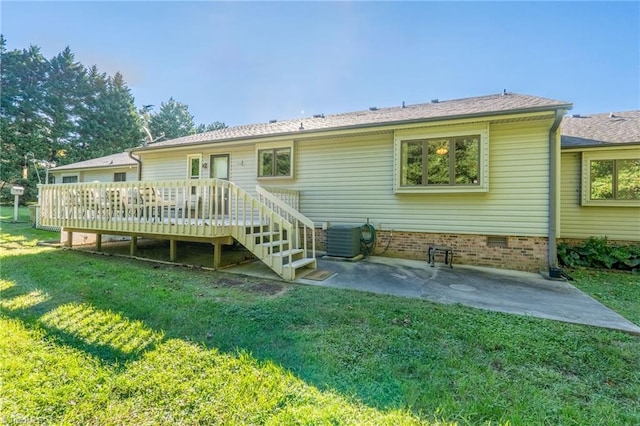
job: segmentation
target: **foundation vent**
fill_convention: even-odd
[[[506,236],[488,236],[487,239],[487,246],[490,247],[496,247],[507,248],[508,246],[508,240]]]

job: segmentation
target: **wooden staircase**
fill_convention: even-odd
[[[258,200],[260,216],[257,221],[258,225],[252,225],[241,228],[236,226],[236,234],[234,238],[249,250],[276,273],[286,280],[294,280],[301,269],[317,269],[317,263],[315,255],[315,236],[313,222],[265,189],[257,185]]]
[[[245,227],[245,246],[264,263],[286,280],[294,280],[298,271],[303,268],[311,269],[315,269],[317,265],[315,257],[311,256],[307,258],[307,251],[296,242],[296,230],[289,231],[275,226],[266,225],[254,227],[256,226]]]

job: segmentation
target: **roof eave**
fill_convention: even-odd
[[[605,149],[618,148],[624,149],[623,148],[631,147],[640,146],[640,140],[639,142],[621,143],[610,143],[592,144],[588,144],[574,145],[566,147],[561,147],[561,151],[565,152],[591,150]]]
[[[133,167],[137,167],[137,163],[133,163],[129,164],[107,165],[99,165],[78,167],[68,168],[53,168],[49,169],[49,173],[56,172],[76,171],[91,170],[101,169],[120,168]]]
[[[369,129],[377,127],[383,127],[409,125],[420,123],[428,123],[440,121],[449,121],[463,119],[468,119],[528,113],[533,113],[549,111],[569,110],[573,108],[573,103],[562,104],[529,108],[523,108],[492,112],[481,112],[465,114],[459,114],[443,116],[391,121],[349,125],[319,129],[302,130],[276,133],[247,136],[243,136],[211,140],[192,142],[174,145],[167,145],[155,147],[151,146],[132,148],[126,150],[126,152],[141,152],[168,149],[176,149],[184,147],[190,147],[215,143],[229,143],[243,141],[250,143],[251,141],[270,138],[289,137],[296,135],[308,135],[339,131],[345,131],[357,129]]]

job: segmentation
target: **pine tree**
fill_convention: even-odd
[[[49,134],[47,135],[48,151],[43,159],[50,161],[56,161],[60,158],[62,153],[72,150],[78,137],[77,123],[86,91],[86,70],[82,64],[75,62],[75,57],[68,46],[65,50],[49,60],[48,73],[45,88],[45,99],[43,111],[46,116],[49,126]]]
[[[216,121],[206,125],[204,123],[200,124],[196,127],[196,133],[201,133],[213,131],[222,129],[227,128],[226,124],[222,122],[218,121]]]
[[[152,113],[149,122],[149,129],[155,141],[161,137],[164,139],[172,139],[196,133],[196,131],[192,115],[189,113],[187,105],[176,101],[172,97],[166,102],[162,102],[161,107],[158,113]]]
[[[112,78],[100,73],[94,65],[89,70],[87,74],[88,91],[84,101],[82,114],[79,123],[79,137],[76,152],[73,161],[77,161],[117,153],[140,144],[142,137],[139,117],[135,109],[133,97],[121,74],[117,73]]]
[[[49,153],[46,138],[49,133],[48,124],[41,114],[45,100],[44,95],[47,75],[48,63],[37,46],[30,46],[29,49],[7,51],[5,38],[0,35],[0,74],[2,90],[0,92],[0,138],[2,142],[0,170],[0,180],[18,182],[26,186],[29,181],[20,181],[22,170],[26,164],[30,165],[29,171],[33,169],[31,160],[46,158]],[[36,181],[31,184],[31,191],[34,191]]]

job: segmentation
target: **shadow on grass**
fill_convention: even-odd
[[[50,291],[36,290],[29,291],[3,280],[3,287],[0,292],[0,311],[7,317],[21,320],[28,327],[42,329],[53,342],[71,346],[95,357],[106,363],[113,364],[134,359],[162,342],[163,334],[152,331],[140,321],[131,321],[119,313],[97,309],[92,305],[85,303],[56,301],[56,297]]]
[[[498,313],[485,313],[457,306],[441,306],[428,302],[265,280],[222,273],[142,262],[122,258],[97,256],[77,251],[42,249],[32,254],[3,257],[2,311],[34,328],[43,328],[57,340],[86,352],[111,365],[151,357],[168,342],[194,343],[199,347],[236,357],[242,352],[261,362],[271,362],[321,390],[330,390],[381,410],[412,406],[416,411],[432,413],[442,407],[450,417],[464,419],[467,412],[470,424],[511,419],[514,423],[589,424],[607,414],[611,424],[624,424],[634,415],[639,383],[630,366],[638,363],[637,339],[623,334]],[[595,395],[604,408],[595,411],[580,395]],[[560,407],[569,411],[550,411],[547,407]]]

